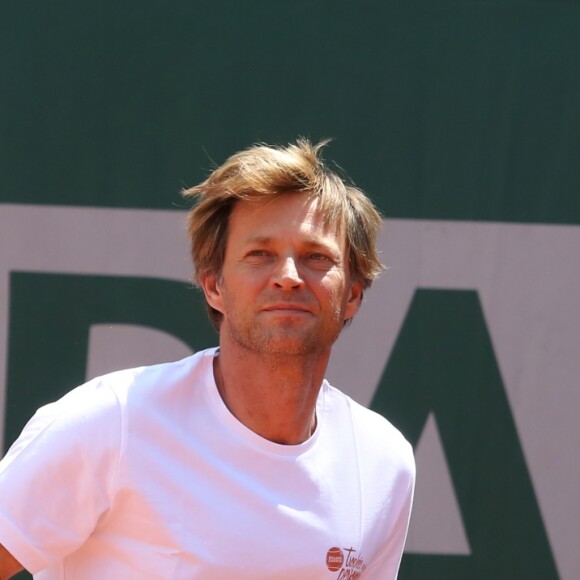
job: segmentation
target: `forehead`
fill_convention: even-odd
[[[337,244],[342,247],[344,236],[340,224],[327,219],[318,208],[319,203],[317,199],[311,197],[304,193],[290,193],[265,201],[238,201],[233,208],[230,216],[229,227],[229,237],[238,240],[260,238],[276,239],[290,236]]]

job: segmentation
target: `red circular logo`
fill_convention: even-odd
[[[326,558],[326,564],[329,570],[333,572],[340,570],[342,568],[344,561],[344,555],[341,549],[337,547],[333,547],[328,550]]]

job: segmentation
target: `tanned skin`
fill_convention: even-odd
[[[7,580],[17,573],[23,570],[23,566],[0,544],[0,580]]]
[[[224,261],[220,275],[208,275],[203,278],[202,285],[208,303],[223,315],[220,330],[220,352],[214,363],[214,374],[220,395],[232,414],[253,431],[264,438],[280,444],[297,445],[309,438],[316,425],[315,406],[332,347],[347,320],[357,312],[362,296],[362,284],[351,279],[344,233],[331,224],[327,224],[318,210],[316,201],[301,193],[292,193],[262,204],[238,201],[230,216]]]

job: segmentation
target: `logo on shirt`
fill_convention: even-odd
[[[328,551],[326,557],[326,564],[329,571],[334,572],[339,572],[336,580],[346,580],[359,578],[366,568],[362,555],[358,554],[354,548],[345,548],[331,547]]]

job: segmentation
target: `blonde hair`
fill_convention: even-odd
[[[198,201],[188,214],[188,230],[194,267],[194,282],[199,286],[201,280],[210,273],[220,276],[225,255],[229,218],[234,204],[239,201],[258,202],[293,193],[306,193],[318,200],[318,206],[327,223],[337,224],[345,233],[351,277],[362,284],[363,288],[368,288],[384,268],[379,258],[376,246],[377,233],[381,223],[381,217],[369,198],[360,190],[330,169],[322,159],[320,153],[329,140],[314,145],[305,139],[299,139],[285,147],[257,144],[233,155],[222,165],[213,171],[206,180],[198,185],[182,191],[183,196]],[[210,320],[218,329],[222,314],[209,307]]]

